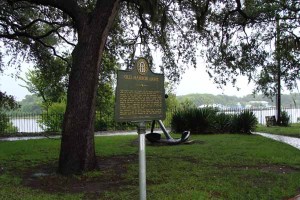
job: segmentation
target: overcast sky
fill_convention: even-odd
[[[210,79],[208,75],[205,71],[205,63],[202,62],[202,65],[200,62],[197,69],[192,68],[187,70],[182,77],[181,82],[177,86],[175,91],[177,95],[182,95],[194,93],[209,94],[215,94],[213,95],[221,94],[242,97],[252,93],[254,87],[253,83],[248,84],[247,77],[239,77],[236,85],[240,88],[239,92],[236,87],[233,87],[230,83],[222,89],[217,88],[217,85],[212,82],[214,81]],[[16,73],[18,70],[10,68],[3,71],[5,72],[0,76],[0,91],[6,91],[8,95],[13,95],[19,101],[23,99],[26,95],[30,94],[26,88],[19,86],[24,85],[23,81],[11,77],[11,75]],[[21,77],[25,78],[25,72],[28,70],[29,66],[28,64],[23,64],[22,69],[24,70],[20,74]],[[288,93],[290,92],[285,90],[283,93]],[[299,92],[298,90],[294,92]]]
[[[17,71],[18,70],[10,69],[3,72],[5,73],[1,75],[0,78],[0,89],[2,92],[6,92],[9,95],[13,95],[18,101],[22,100],[25,96],[25,95],[30,94],[27,90],[27,89],[20,86],[19,84],[24,85],[23,81],[16,79],[11,76],[11,73],[13,73]],[[24,77],[23,73],[21,73],[21,76]]]
[[[183,95],[193,93],[223,94],[228,95],[244,96],[251,93],[254,85],[248,85],[246,78],[240,78],[238,84],[241,89],[240,91],[230,85],[226,87],[222,90],[217,88],[217,85],[213,84],[213,81],[209,79],[208,75],[205,71],[205,65],[196,69],[193,68],[186,71],[181,81],[177,86],[176,93],[178,95]],[[4,71],[4,74],[0,78],[0,91],[7,91],[7,94],[15,96],[17,100],[21,100],[26,96],[24,95],[30,94],[26,88],[19,86],[24,85],[23,81],[16,79],[10,76],[18,71],[14,69],[9,69]],[[19,75],[24,78],[25,76],[25,72],[27,71],[28,65],[25,64],[23,67],[24,70]]]
[[[236,87],[234,87],[230,84],[229,84],[225,87],[222,89],[218,88],[216,84],[214,84],[212,79],[209,78],[209,76],[205,70],[205,66],[199,66],[198,68],[194,69],[194,68],[187,70],[182,79],[180,83],[177,87],[176,92],[177,95],[183,95],[193,93],[204,93],[217,95],[218,94],[223,94],[231,96],[237,96],[241,97],[252,93],[253,88],[254,90],[254,86],[251,82],[249,85],[246,77],[239,77],[238,79],[237,86],[242,89],[238,91]]]

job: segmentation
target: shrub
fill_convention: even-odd
[[[281,113],[280,124],[282,126],[287,126],[285,127],[289,126],[290,117],[286,111],[282,111]]]
[[[233,115],[232,117],[231,124],[231,132],[239,133],[243,133],[250,134],[251,132],[251,131],[255,130],[256,124],[257,126],[258,121],[256,117],[253,112],[249,111],[243,111],[243,112],[237,115]]]
[[[239,114],[234,115],[222,113],[218,113],[218,110],[214,108],[209,107],[200,109],[194,108],[184,109],[174,112],[171,122],[171,128],[173,132],[182,132],[187,130],[195,134],[195,133],[199,134],[204,133],[245,133],[249,134],[255,129],[258,122],[256,117],[253,112],[249,111],[245,111]]]
[[[18,132],[18,128],[15,126],[10,122],[9,122],[7,127],[5,131],[7,133],[17,133]]]
[[[114,128],[117,130],[136,130],[137,127],[135,123],[127,122],[118,122],[114,123]]]
[[[4,113],[0,111],[0,134],[2,135],[6,135],[10,133],[16,133],[18,130],[18,128],[14,126],[13,125],[11,121],[10,123],[9,117]]]
[[[47,114],[42,114],[42,118],[38,120],[39,125],[44,131],[51,132],[61,132],[62,128],[63,118],[64,117],[63,113],[51,113]]]
[[[8,127],[9,119],[5,113],[0,112],[0,128],[1,132],[6,130]]]
[[[210,133],[214,131],[214,128],[215,120],[218,110],[214,108],[210,107],[206,107],[208,108],[195,109],[195,119],[196,119],[192,125],[195,126],[195,132],[200,133]],[[193,131],[193,128],[192,129]]]
[[[108,129],[108,125],[106,121],[104,119],[100,118],[96,118],[95,120],[95,124],[94,129],[96,131],[107,131]]]
[[[127,122],[115,122],[113,116],[113,114],[109,113],[101,112],[97,111],[95,117],[94,131],[99,131],[118,130],[132,130],[136,129],[136,124]]]
[[[209,133],[213,132],[214,123],[217,112],[217,109],[208,107],[209,108],[203,108],[199,109],[197,108],[193,108],[183,109],[175,112],[172,118],[171,123],[172,131],[176,132],[180,132],[188,130],[192,133]]]
[[[107,131],[112,124],[113,122],[112,116],[107,116],[101,112],[97,111],[96,110],[95,118],[94,127],[94,131]]]
[[[232,123],[231,124],[233,116],[229,114],[222,113],[218,113],[215,118],[214,129],[216,133],[227,133],[231,131]]]
[[[48,112],[44,112],[42,115],[42,119],[39,119],[38,121],[39,125],[44,131],[53,132],[61,132],[64,115],[65,110],[66,106],[65,102],[60,102],[62,103],[54,103],[48,108]]]
[[[230,125],[230,132],[233,133],[238,133],[240,130],[241,126],[241,122],[240,122],[241,120],[238,114],[234,114],[233,116],[232,114]]]
[[[175,111],[172,117],[171,122],[171,128],[173,132],[178,132],[178,133],[182,132],[186,130],[190,130],[190,128],[188,126],[186,118],[186,110],[177,110],[179,111]]]

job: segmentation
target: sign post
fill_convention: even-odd
[[[120,122],[127,122],[129,121],[137,123],[137,130],[139,137],[139,176],[140,200],[146,200],[146,158],[145,147],[146,121],[161,120],[166,118],[165,112],[166,108],[165,103],[164,78],[164,74],[156,74],[152,72],[146,59],[144,58],[139,58],[136,63],[133,69],[129,71],[123,70],[118,70],[117,75],[116,100],[115,105],[115,121]]]
[[[145,137],[146,129],[145,122],[140,122],[138,125],[139,143],[139,182],[140,196],[140,200],[146,200],[146,162],[145,143]]]

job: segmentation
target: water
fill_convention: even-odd
[[[37,121],[37,119],[31,118],[14,118],[9,120],[14,124],[12,125],[18,128],[18,132],[25,133],[30,133],[34,132],[38,133],[39,132],[43,132],[43,130],[39,125]]]
[[[285,136],[270,134],[266,133],[254,132],[254,134],[260,135],[265,137],[270,138],[274,140],[282,142],[290,145],[300,150],[300,138],[297,138]]]
[[[253,111],[256,116],[259,120],[259,123],[264,124],[266,124],[265,117],[268,116],[276,116],[277,111],[272,109],[273,110],[263,110]],[[300,117],[300,109],[284,109],[290,117],[290,123],[296,123]]]
[[[37,122],[38,118],[12,118],[11,120],[12,124],[18,128],[18,132],[23,133],[34,133],[43,132],[43,130],[39,125]],[[265,117],[268,116],[276,115],[276,111],[275,109],[272,109],[268,110],[254,110],[252,111],[257,118],[259,123],[262,124],[266,124]],[[292,108],[294,109],[282,109],[287,112],[290,117],[290,123],[294,123],[298,122],[299,119],[300,121],[300,109],[296,109]],[[225,111],[225,113],[229,114],[233,114],[241,111]]]
[[[251,110],[257,118],[259,123],[264,125],[266,124],[265,117],[268,116],[276,116],[277,114],[277,113],[276,109],[275,109],[271,108],[273,109],[255,110]],[[286,108],[287,109],[282,109],[287,112],[290,117],[290,123],[295,123],[300,122],[297,120],[300,120],[300,109],[290,108],[292,109]],[[239,111],[225,111],[225,113],[232,114],[241,112]]]

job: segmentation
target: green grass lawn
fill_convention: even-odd
[[[147,145],[146,149],[147,175],[147,198],[152,200],[171,199],[281,199],[287,199],[300,193],[300,151],[288,145],[255,135],[243,135],[225,134],[223,135],[192,135],[190,139],[195,140],[194,144],[170,146]],[[63,177],[55,173],[59,151],[60,141],[47,139],[43,140],[19,141],[13,142],[0,142],[0,199],[115,199],[139,199],[138,174],[138,145],[137,136],[130,136],[96,137],[96,154],[100,157],[100,170],[70,177]],[[34,171],[38,172],[46,167],[50,175],[37,177],[31,176]]]
[[[272,134],[282,135],[294,137],[300,138],[300,123],[293,123],[295,124],[290,124],[290,126],[286,127],[276,126],[272,126],[268,127],[263,125],[259,125],[256,129],[257,132],[271,133]]]

